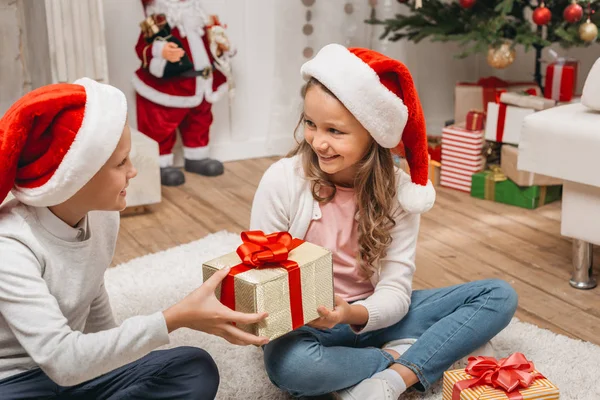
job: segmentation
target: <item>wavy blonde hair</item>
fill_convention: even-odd
[[[358,224],[358,242],[359,248],[357,259],[362,275],[367,279],[372,276],[380,260],[386,256],[388,248],[392,242],[391,230],[395,225],[394,216],[398,211],[396,175],[391,150],[384,148],[374,141],[365,155],[359,162],[358,171],[354,181],[354,188],[359,219]],[[298,143],[296,148],[285,157],[300,155],[306,179],[310,181],[313,198],[323,205],[335,197],[336,189],[335,184],[328,180],[327,175],[320,169],[317,155],[305,140],[298,141],[296,135],[297,130],[302,124],[304,117],[302,113],[294,132],[294,136]],[[304,98],[309,88],[317,86],[335,98],[337,97],[315,78],[311,78],[304,87],[302,94]],[[330,188],[329,195],[325,197],[320,197],[320,191],[323,187]]]

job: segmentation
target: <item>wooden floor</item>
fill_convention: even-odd
[[[511,283],[520,296],[517,315],[520,319],[568,336],[600,344],[600,287],[587,291],[573,289],[568,284],[571,268],[571,241],[560,236],[560,201],[534,210],[528,210],[472,198],[467,194],[444,188],[438,188],[437,203],[431,211],[423,215],[418,246],[415,288],[431,288],[485,278],[502,278]],[[163,201],[146,214],[123,217],[114,264],[122,263],[136,257],[199,239],[210,233],[222,230],[237,232],[247,229],[254,191],[265,169],[277,159],[266,158],[225,163],[226,173],[218,178],[206,178],[186,173],[187,184],[176,188],[163,187]],[[600,251],[595,251],[595,265],[599,265]]]

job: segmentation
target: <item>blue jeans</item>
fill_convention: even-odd
[[[417,390],[424,391],[442,377],[443,373],[455,362],[485,344],[509,324],[517,308],[518,297],[513,288],[506,282],[499,280],[484,280],[438,289],[413,291],[409,312],[400,322],[386,328],[357,335],[346,325],[340,325],[328,330],[320,330],[304,326],[273,341],[264,347],[264,360],[267,373],[275,385],[295,396],[316,396],[340,390],[354,385],[378,372],[386,369],[393,363],[404,365],[415,373],[419,380],[415,386]],[[394,360],[392,356],[380,349],[385,343],[399,339],[418,339],[399,359]]]
[[[56,384],[39,368],[15,375],[0,381],[0,400],[45,399],[67,399],[71,400],[104,399],[116,400],[127,399],[147,399],[151,400],[164,399],[211,400],[215,398],[219,384],[219,375],[217,367],[212,358],[206,351],[193,347],[179,347],[172,349],[155,351],[138,360],[99,377],[72,387],[62,387]]]

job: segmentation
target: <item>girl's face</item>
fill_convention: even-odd
[[[321,85],[311,85],[307,90],[304,103],[304,137],[318,157],[320,169],[327,174],[333,183],[346,186],[353,185],[358,167],[358,163],[365,155],[372,145],[373,140],[370,134],[360,123],[345,107],[340,101],[322,89]]]
[[[96,174],[74,197],[83,204],[90,210],[119,211],[123,210],[126,206],[126,189],[130,180],[136,176],[137,172],[130,159],[131,141],[131,134],[129,126],[126,124],[118,144],[112,155],[105,164]]]

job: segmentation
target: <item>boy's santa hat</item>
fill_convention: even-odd
[[[330,44],[321,49],[315,57],[304,64],[301,69],[302,78],[307,81],[313,76],[334,94],[365,128],[379,145],[386,148],[396,148],[402,140],[411,173],[411,182],[403,182],[398,189],[398,197],[402,208],[411,213],[420,213],[428,211],[435,203],[435,190],[428,178],[429,162],[425,120],[420,101],[410,73],[404,64],[372,50],[361,48],[347,48],[338,44]]]
[[[33,206],[53,206],[66,201],[84,186],[102,167],[113,153],[120,139],[126,122],[127,108],[125,95],[117,88],[83,77],[72,84],[63,83],[48,85],[29,92],[15,103],[4,115],[0,121],[0,203],[4,200],[11,189],[17,200]]]

